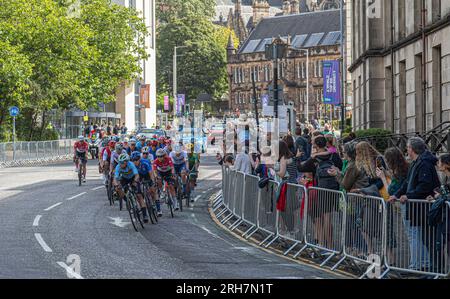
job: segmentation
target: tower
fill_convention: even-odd
[[[256,26],[262,18],[269,17],[270,15],[270,7],[269,3],[265,0],[254,0],[252,5],[253,9],[253,23],[252,25],[254,29]]]
[[[230,33],[227,47],[227,59],[229,62],[230,57],[235,54],[235,49],[233,40],[231,31]]]

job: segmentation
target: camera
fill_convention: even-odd
[[[447,197],[450,195],[450,189],[448,185],[443,185],[439,188],[439,192],[442,196]]]

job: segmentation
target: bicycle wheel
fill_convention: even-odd
[[[82,165],[79,165],[78,174],[78,176],[79,186],[83,185],[82,184]]]
[[[142,211],[137,201],[136,195],[135,195],[133,191],[130,195],[130,198],[132,203],[135,216],[142,228],[144,229],[143,216]]]
[[[180,181],[177,188],[177,199],[180,211],[181,213],[183,210],[183,203],[182,198],[183,200],[182,184],[180,184]]]
[[[148,215],[152,224],[156,224],[155,223],[153,216],[153,211],[152,201],[150,197],[148,195],[147,190],[144,186],[144,197],[147,208],[146,207]]]
[[[173,201],[172,196],[169,191],[167,194],[167,205],[169,208],[171,215],[172,218],[174,218],[173,205]]]
[[[126,201],[126,207],[129,213],[130,219],[134,229],[136,232],[138,231],[136,222],[137,222],[134,211],[134,207],[133,207],[130,199],[128,198]],[[119,201],[122,202],[122,200]]]

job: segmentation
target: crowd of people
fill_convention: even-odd
[[[432,272],[442,271],[443,262],[449,264],[450,238],[450,228],[449,217],[442,217],[450,196],[450,154],[446,153],[438,156],[430,152],[424,140],[419,137],[413,137],[408,140],[406,154],[396,147],[387,148],[383,154],[369,143],[357,139],[354,132],[337,140],[330,125],[326,124],[322,131],[313,125],[297,127],[296,131],[288,134],[280,140],[264,146],[254,154],[250,152],[248,138],[243,143],[237,128],[229,130],[225,135],[234,135],[234,148],[225,148],[222,154],[216,154],[220,164],[246,174],[259,176],[261,182],[272,180],[281,184],[286,183],[302,185],[306,188],[314,187],[365,196],[372,196],[385,200],[389,216],[393,217],[392,206],[400,206],[400,214],[403,230],[406,235],[409,249],[409,270]],[[360,231],[370,252],[374,234],[367,231]],[[332,233],[331,222],[327,221],[328,225],[319,229]],[[396,238],[392,229],[388,229],[388,239]],[[388,251],[396,246],[394,241],[388,240]],[[380,227],[378,231],[381,231],[382,222],[374,223]],[[392,224],[393,219],[388,219],[388,224]],[[244,125],[243,130],[249,130]],[[429,202],[424,206],[418,205]],[[277,156],[272,155],[276,152]]]
[[[110,136],[125,135],[128,133],[128,129],[124,123],[120,126],[117,122],[114,126],[112,122],[109,122],[107,125],[104,121],[100,124],[94,124],[93,122],[89,123],[91,124],[85,123],[83,133],[84,137],[91,139],[95,139],[99,138],[101,139],[107,136]]]

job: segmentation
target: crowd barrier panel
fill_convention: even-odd
[[[257,229],[263,231],[269,235],[258,245],[262,246],[265,242],[270,240],[273,236],[274,240],[275,240],[277,236],[278,216],[276,205],[276,197],[279,186],[279,183],[274,181],[269,181],[266,187],[259,190],[259,201],[257,223]],[[266,246],[267,248],[273,242],[269,242]]]
[[[235,205],[237,197],[236,195],[238,191],[237,180],[238,172],[236,171],[231,171],[231,174],[229,184],[229,188],[228,207],[227,205],[228,211],[228,215],[225,216],[221,221],[222,225],[223,224],[227,222],[234,217]]]
[[[346,194],[345,223],[343,254],[342,259],[330,269],[334,270],[343,262],[347,259],[361,263],[366,263],[370,265],[361,277],[362,278],[366,276],[376,268],[380,269],[385,262],[386,244],[386,204],[384,198],[375,197],[359,194]]]
[[[320,250],[324,252],[318,252],[320,256],[329,255],[321,264],[321,267],[325,266],[334,256],[342,254],[343,250],[343,242],[345,235],[345,209],[346,205],[344,192],[319,188],[309,188],[307,193],[304,218],[305,224],[304,228],[305,244],[302,249],[295,254],[294,258],[300,255],[305,249],[310,248],[315,251]]]
[[[449,241],[450,205],[447,203],[442,213],[441,220],[437,225],[430,225],[429,220],[428,213],[433,203],[426,200],[409,200],[405,203],[396,202],[389,204],[388,212],[387,243],[386,257],[387,269],[380,277],[381,279],[392,272],[420,274],[431,276],[437,278],[449,276],[450,270],[449,252],[450,246]]]
[[[224,194],[223,201],[225,208],[216,215],[217,218],[221,217],[227,213],[231,213],[230,208],[230,201],[231,199],[234,195],[234,181],[236,173],[237,172],[230,169],[231,168],[226,168],[226,177],[225,190]]]
[[[250,225],[249,229],[243,233],[243,236],[249,231],[253,230],[256,226],[257,222],[257,210],[259,203],[258,204],[259,198],[259,189],[258,185],[259,181],[259,177],[251,175],[245,175],[245,186],[243,194],[243,204],[242,208],[241,221],[231,229],[233,230],[238,227],[238,225],[244,222]]]
[[[287,184],[286,202],[285,211],[278,211],[279,217],[278,215],[277,235],[279,238],[290,241],[294,243],[289,249],[284,252],[284,256],[290,253],[297,245],[304,244],[304,214],[307,191],[304,186],[292,184]]]
[[[244,221],[242,221],[243,215],[243,204],[244,206],[246,183],[245,185],[247,175],[241,172],[238,172],[236,176],[236,188],[234,206],[232,212],[235,217],[238,219],[229,226],[232,231]]]

